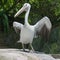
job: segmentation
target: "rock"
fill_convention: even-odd
[[[43,54],[33,53],[29,52],[31,53],[26,52],[23,52],[18,49],[0,49],[0,60],[57,60],[50,55],[42,53]]]
[[[56,60],[60,60],[60,59],[56,59]]]

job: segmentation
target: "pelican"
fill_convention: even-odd
[[[18,22],[13,21],[15,22],[13,22],[13,26],[16,32],[18,32],[19,29],[20,31],[20,37],[19,41],[16,42],[21,42],[22,44],[23,49],[25,52],[24,45],[24,44],[28,44],[29,42],[31,49],[32,47],[33,52],[34,50],[32,44],[34,36],[35,37],[37,37],[38,33],[40,33],[42,28],[44,27],[44,24],[48,31],[52,30],[51,29],[52,25],[49,18],[46,16],[44,17],[40,20],[34,25],[30,25],[28,22],[28,18],[31,6],[29,3],[25,3],[21,9],[13,16],[16,17],[22,13],[24,10],[26,12],[25,17],[25,21],[24,25]]]

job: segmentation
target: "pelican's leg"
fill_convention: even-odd
[[[31,43],[30,42],[30,46],[33,52],[34,52],[34,49]]]
[[[24,44],[22,42],[22,46],[24,53],[25,51]]]

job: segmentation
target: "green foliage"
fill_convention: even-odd
[[[4,27],[4,31],[8,33],[9,31],[9,26],[8,17],[4,14],[2,15],[4,16],[3,23]]]
[[[9,32],[9,25],[8,18],[6,14],[2,13],[0,16],[1,16],[1,19],[0,19],[2,26],[3,24],[4,32],[7,33]]]

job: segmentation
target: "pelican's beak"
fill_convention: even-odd
[[[23,7],[13,16],[16,17],[24,11],[26,7]]]

